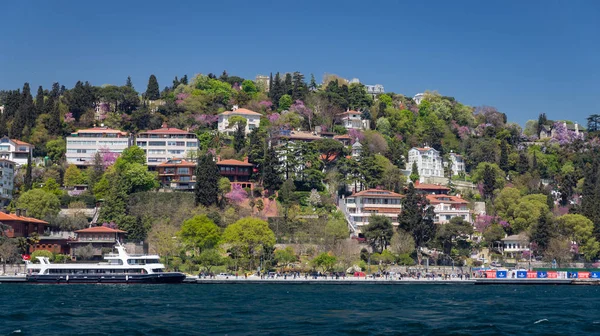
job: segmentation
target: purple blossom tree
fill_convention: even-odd
[[[464,140],[468,138],[470,134],[470,128],[467,126],[461,126],[454,120],[452,120],[452,127],[457,133],[460,139]]]
[[[189,97],[191,95],[187,93],[179,93],[176,97],[176,101],[175,101],[177,105],[179,105],[183,103],[185,99]]]
[[[294,104],[290,107],[290,111],[295,112],[307,118],[308,120],[309,126],[309,130],[313,131],[312,130],[312,120],[314,115],[313,111],[309,108],[305,106],[304,102],[300,100],[296,100]]]
[[[75,118],[74,118],[72,113],[70,112],[66,114],[65,115],[64,119],[65,123],[69,123],[69,124],[75,121]]]
[[[262,107],[266,109],[272,109],[270,108],[274,105],[273,104],[271,101],[265,100],[266,101],[262,101],[258,104]]]
[[[115,163],[115,162],[119,155],[118,153],[113,152],[112,153],[108,147],[101,147],[99,150],[100,155],[101,153],[102,161],[103,165],[105,169]]]
[[[200,115],[196,115],[194,118],[196,122],[197,122],[202,126],[211,126],[215,123],[217,122],[219,117],[217,115],[213,115],[201,114]]]
[[[268,114],[268,119],[272,124],[277,122],[280,118],[280,114],[278,113],[273,113],[269,115]]]
[[[230,202],[234,204],[239,205],[243,202],[248,198],[248,194],[240,185],[236,184],[232,186],[232,190],[224,196],[230,201]]]
[[[354,129],[350,129],[348,133],[348,135],[352,138],[351,143],[353,144],[357,141],[361,142],[360,141],[364,140],[364,135],[360,130]]]
[[[555,122],[553,125],[553,130],[551,140],[552,142],[557,143],[562,146],[570,144],[579,139],[582,139],[582,134],[578,135],[575,131],[569,130],[563,122]]]

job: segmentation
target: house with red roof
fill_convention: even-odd
[[[39,235],[43,235],[50,224],[45,221],[26,216],[26,211],[21,209],[17,209],[16,213],[10,213],[0,212],[0,222],[10,227],[1,233],[8,238],[28,237],[35,233]]]
[[[32,158],[34,146],[28,143],[21,141],[17,139],[11,139],[5,136],[5,137],[0,138],[0,159],[3,159],[11,161],[17,164],[17,166],[23,165],[27,164],[28,156]]]
[[[353,194],[347,197],[341,202],[340,207],[345,214],[347,219],[350,223],[352,228],[358,233],[361,227],[368,224],[370,215],[382,215],[388,217],[394,225],[398,225],[398,220],[397,218],[401,211],[401,199],[405,196],[388,190],[372,189],[367,189]]]
[[[75,239],[70,241],[71,251],[72,257],[77,257],[77,250],[85,246],[91,245],[93,250],[93,259],[102,259],[102,255],[107,251],[112,251],[112,250],[118,241],[123,242],[125,237],[126,231],[102,226],[97,226],[75,231]]]
[[[122,131],[103,126],[87,129],[79,130],[66,137],[66,155],[67,163],[82,167],[93,165],[93,160],[97,152],[107,151],[118,155],[131,145],[131,140],[129,133]]]
[[[143,149],[146,154],[146,158],[148,167],[153,170],[160,164],[175,158],[183,158],[190,157],[199,149],[199,142],[196,134],[183,130],[171,127],[165,123],[158,129],[141,132],[137,135],[136,141],[136,145]]]
[[[460,217],[464,220],[473,223],[473,221],[469,207],[469,202],[463,199],[459,196],[453,196],[442,194],[438,194],[436,195],[432,194],[426,196],[431,206],[434,206],[435,218],[435,223],[440,224],[445,224],[455,217]]]
[[[425,194],[435,195],[436,194],[448,194],[450,190],[451,189],[443,185],[435,184],[433,184],[419,183],[418,180],[416,184],[415,182],[414,188],[418,191]]]
[[[248,158],[247,157],[242,161],[232,159],[220,160],[217,161],[217,166],[218,166],[220,175],[229,179],[232,185],[239,185],[243,188],[248,188],[253,189],[253,184],[250,180],[253,172],[254,166],[253,164],[248,162]]]
[[[233,134],[235,130],[234,126],[229,124],[229,119],[234,116],[238,116],[242,117],[246,119],[246,123],[245,134],[249,134],[252,130],[260,126],[260,122],[261,114],[250,110],[245,108],[240,108],[236,105],[234,105],[232,111],[227,111],[219,114],[218,125],[218,131],[224,133]]]
[[[196,163],[177,158],[174,158],[162,163],[157,166],[158,178],[162,188],[168,188],[173,190],[188,191],[193,190],[196,183],[195,174]]]

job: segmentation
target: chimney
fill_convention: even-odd
[[[168,128],[168,126],[166,122],[163,122],[161,126],[161,128]]]
[[[243,159],[245,160],[242,162],[247,163],[249,162],[248,159],[248,158],[247,156]]]
[[[21,212],[22,216],[25,217],[27,216],[27,209],[22,209]]]
[[[19,217],[21,216],[21,209],[17,208],[16,211],[16,216]]]
[[[232,111],[236,111],[238,109],[238,105],[233,105],[232,110]]]

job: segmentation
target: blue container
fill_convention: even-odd
[[[567,277],[571,279],[578,278],[578,272],[567,272]]]
[[[499,278],[507,278],[507,271],[503,270],[501,271],[497,271],[496,273],[496,277]]]
[[[517,278],[527,278],[527,271],[517,271]]]
[[[596,279],[600,279],[600,272],[598,271],[593,271],[595,272],[590,272],[590,278]]]
[[[538,271],[537,274],[537,278],[548,278],[548,273],[545,271]]]

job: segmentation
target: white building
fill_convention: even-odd
[[[444,177],[444,172],[442,158],[439,152],[433,148],[426,146],[422,148],[413,147],[408,153],[407,170],[411,170],[414,162],[416,162],[420,178],[427,177]]]
[[[413,98],[413,99],[417,105],[419,105],[423,99],[425,95],[424,93],[420,93],[416,94]]]
[[[520,258],[523,252],[530,251],[529,244],[529,240],[526,235],[522,234],[517,235],[512,235],[502,239],[503,254],[512,258]]]
[[[455,176],[465,172],[465,166],[464,159],[461,155],[454,153],[450,153],[449,158],[450,156],[450,160],[449,164],[451,165],[452,175],[453,176]]]
[[[169,161],[174,158],[191,158],[194,153],[199,149],[199,143],[196,134],[176,128],[170,128],[164,123],[160,129],[146,131],[138,134],[136,141],[136,145],[143,149],[146,154],[147,165],[151,168],[155,168],[158,164]]]
[[[339,114],[342,125],[348,130],[352,129],[361,130],[368,130],[370,127],[370,120],[362,120],[362,113],[357,111],[349,110],[343,113]]]
[[[401,211],[401,200],[404,196],[388,190],[370,189],[354,193],[343,200],[342,209],[351,225],[356,231],[360,230],[360,227],[369,224],[369,217],[372,215],[382,215],[388,217],[392,221],[393,225],[398,225],[398,216]]]
[[[431,206],[434,206],[435,219],[435,223],[440,224],[448,223],[453,217],[460,217],[464,220],[472,224],[473,220],[471,215],[471,211],[468,206],[470,204],[465,200],[458,196],[453,196],[441,194],[437,194],[435,195],[428,195],[426,196],[429,201]]]
[[[362,153],[362,144],[359,143],[361,142],[356,141],[352,146],[352,152],[351,154],[352,158],[357,159],[359,159]]]
[[[7,206],[11,202],[12,198],[13,191],[14,185],[14,172],[16,164],[12,161],[4,159],[0,159],[0,208]]]
[[[265,92],[269,92],[270,81],[270,77],[268,76],[260,75],[256,75],[255,80],[256,86],[260,88]]]
[[[384,86],[380,84],[375,84],[377,85],[365,85],[368,94],[370,94],[374,96],[385,93]]]
[[[131,140],[128,133],[119,130],[111,129],[103,126],[89,129],[79,130],[66,137],[66,155],[67,163],[79,166],[87,166],[93,164],[93,159],[96,153],[103,150],[119,154],[131,145]]]
[[[229,126],[229,119],[234,116],[241,116],[247,120],[246,125],[245,133],[248,134],[254,129],[260,127],[260,120],[261,114],[244,108],[239,108],[235,105],[231,111],[227,111],[219,114],[218,125],[218,131],[224,133],[230,134],[230,135],[234,133],[235,129],[233,125]]]
[[[0,139],[0,159],[10,160],[17,164],[17,166],[23,165],[27,164],[28,158],[33,156],[33,150],[34,146],[28,143],[15,139],[9,139],[8,137],[4,137]]]

